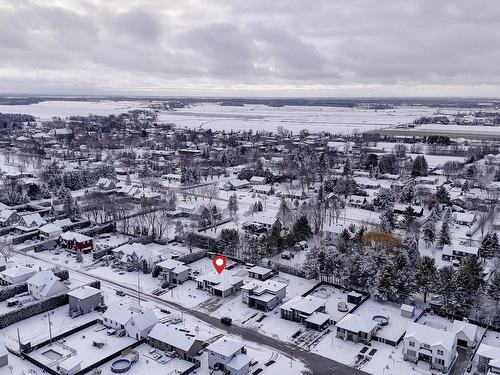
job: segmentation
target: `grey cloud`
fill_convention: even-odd
[[[0,3],[0,92],[51,90],[72,90],[86,92],[93,90],[120,92],[143,86],[160,94],[171,90],[198,87],[202,90],[224,88],[237,90],[240,86],[252,93],[271,89],[276,91],[293,89],[372,94],[377,86],[381,94],[388,92],[412,93],[416,90],[435,93],[438,86],[449,91],[456,86],[458,96],[487,87],[486,93],[500,92],[500,34],[497,26],[500,15],[500,3],[486,0],[409,0],[404,2],[388,0],[361,0],[357,1],[303,0],[184,0],[173,3],[160,0],[130,1],[111,0],[107,1],[77,0],[56,6],[50,0],[6,0]]]

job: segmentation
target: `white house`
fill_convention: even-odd
[[[416,363],[420,360],[428,362],[432,369],[440,370],[444,373],[448,372],[454,362],[457,355],[455,333],[412,322],[407,325],[406,333],[404,337],[403,356],[405,360]]]
[[[442,259],[450,261],[456,259],[460,260],[465,257],[470,256],[478,257],[479,253],[479,248],[477,247],[468,246],[457,244],[453,244],[451,245],[444,245],[442,252]]]
[[[0,212],[0,226],[5,227],[17,224],[20,218],[16,210],[4,209],[3,208]]]
[[[8,268],[0,273],[0,281],[2,285],[10,285],[19,283],[24,282],[34,275],[37,272],[34,269],[20,265],[18,265]]]
[[[189,271],[192,269],[188,266],[187,266],[182,262],[171,259],[167,259],[155,265],[160,269],[159,273],[159,277],[162,282],[178,284],[181,284],[189,279]]]
[[[469,322],[465,321],[454,320],[451,331],[455,333],[456,337],[456,345],[462,347],[467,348],[471,348],[475,347],[477,341],[478,333],[478,326],[475,325]]]
[[[250,182],[246,180],[235,179],[226,182],[223,184],[222,189],[227,191],[232,190],[236,190],[240,189],[247,188],[250,186]]]
[[[35,299],[40,300],[63,293],[68,291],[69,289],[65,284],[61,282],[59,278],[50,270],[45,270],[36,273],[26,281],[28,287],[28,291]]]
[[[379,323],[373,319],[354,314],[348,313],[336,324],[336,337],[346,341],[369,343],[379,328]]]
[[[278,218],[274,216],[270,216],[262,214],[256,214],[251,218],[251,222],[256,225],[261,227],[267,230],[269,230],[275,225],[280,225],[281,227],[281,223]]]
[[[251,185],[261,185],[265,184],[265,177],[257,176],[253,176],[249,181]]]
[[[47,223],[40,215],[39,213],[35,213],[31,214],[20,216],[19,220],[17,224],[17,225],[20,229],[31,230],[39,228]]]
[[[213,272],[198,277],[194,280],[198,283],[198,288],[207,291],[213,295],[224,298],[236,292],[240,289],[243,284],[243,278],[236,276],[230,274],[226,272],[220,275]]]
[[[62,228],[52,223],[49,223],[39,228],[39,234],[41,238],[48,239],[55,239],[59,237],[59,236],[62,232]]]
[[[254,185],[252,188],[252,192],[254,192],[258,194],[270,195],[273,191],[273,187],[270,185]]]
[[[226,371],[232,375],[243,375],[248,374],[251,360],[250,357],[246,354],[246,350],[242,342],[222,337],[207,347],[208,355],[208,365],[210,369],[216,369]]]
[[[252,280],[241,286],[242,294],[242,301],[250,307],[263,311],[269,311],[273,309],[282,302],[286,295],[286,290],[287,284],[281,282],[269,280],[264,281]]]
[[[298,322],[305,324],[306,319],[314,313],[317,312],[325,312],[327,300],[319,297],[309,295],[305,297],[299,296],[292,297],[291,299],[281,305],[280,308],[281,318]]]
[[[476,220],[476,215],[473,213],[464,213],[458,212],[454,214],[454,220],[456,224],[471,226]]]
[[[101,318],[102,324],[109,328],[120,330],[125,330],[128,336],[138,340],[147,336],[152,329],[157,324],[158,320],[152,309],[144,309],[141,307],[133,304],[127,305],[119,303],[109,306],[108,308]]]
[[[481,343],[476,353],[474,358],[474,362],[476,366],[478,372],[482,374],[496,374],[500,373],[500,347],[490,345],[485,343]]]
[[[161,255],[158,251],[154,250],[149,246],[138,243],[134,243],[130,244],[125,244],[118,247],[112,250],[113,256],[121,262],[123,266],[136,265],[143,271],[151,271],[155,265],[162,261]]]

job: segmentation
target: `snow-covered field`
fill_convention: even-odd
[[[312,132],[320,132],[324,131],[347,134],[402,124],[410,123],[417,118],[424,115],[432,115],[436,109],[425,107],[402,107],[386,110],[375,110],[343,107],[299,106],[271,107],[263,105],[250,105],[230,107],[209,103],[201,103],[186,109],[160,113],[159,121],[175,123],[179,126],[210,128],[214,130],[260,130],[275,131],[278,126],[291,130],[296,134],[302,129],[306,129]]]
[[[41,120],[49,120],[55,117],[59,117],[63,118],[71,116],[92,114],[97,115],[103,115],[120,114],[135,109],[148,107],[145,102],[123,101],[117,101],[104,100],[100,101],[47,101],[26,105],[0,105],[0,113],[20,113],[33,115]]]

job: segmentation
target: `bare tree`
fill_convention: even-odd
[[[12,256],[14,252],[14,248],[11,242],[7,242],[5,239],[4,241],[0,242],[0,255],[2,255],[4,257],[6,264],[8,261]]]

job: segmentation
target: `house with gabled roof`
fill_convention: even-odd
[[[297,296],[293,297],[289,300],[281,305],[280,308],[281,318],[298,322],[304,324],[306,320],[315,312],[325,312],[327,300],[325,299],[310,295],[304,297],[302,296]]]
[[[448,372],[452,366],[457,355],[456,344],[456,337],[455,333],[448,331],[421,324],[410,322],[407,326],[406,332],[404,337],[403,356],[404,360],[416,363],[419,361],[424,361],[429,363],[432,369],[440,370],[444,373]]]
[[[6,269],[0,273],[0,283],[3,285],[10,285],[19,283],[24,282],[34,275],[37,271],[33,268],[27,267],[20,265],[16,265]]]
[[[145,309],[140,306],[133,304],[127,304],[117,303],[109,306],[100,319],[103,325],[109,328],[121,330],[125,330],[128,336],[136,339],[137,340],[145,338],[157,323],[158,319],[152,309]]]
[[[156,324],[153,329],[149,332],[147,342],[153,347],[163,351],[174,352],[182,359],[192,362],[198,362],[195,358],[202,349],[204,344],[203,340],[199,339],[196,335],[191,333],[185,329],[171,325],[161,324]]]
[[[50,270],[45,270],[36,273],[26,281],[28,287],[28,291],[35,299],[39,300],[54,296],[63,293],[67,292],[69,289],[65,284],[61,282],[59,278]]]
[[[244,343],[224,337],[222,337],[207,347],[208,357],[208,367],[211,369],[216,369],[224,371],[232,375],[243,375],[248,374],[251,360],[249,356],[247,355]]]
[[[281,303],[286,296],[286,290],[287,284],[281,282],[270,280],[262,281],[256,280],[252,280],[241,285],[242,295],[242,301],[250,307],[263,311],[269,311]]]
[[[358,315],[359,314],[347,313],[336,325],[336,337],[346,341],[369,343],[374,335],[375,335],[379,327],[379,322],[369,318]]]

